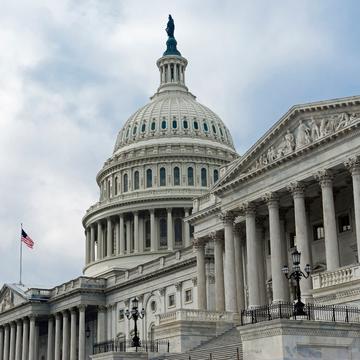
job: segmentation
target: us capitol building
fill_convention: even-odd
[[[133,114],[118,133],[113,153],[105,162],[96,179],[100,192],[99,200],[86,211],[83,221],[85,232],[85,263],[82,276],[49,289],[27,287],[15,284],[5,284],[0,293],[0,360],[35,360],[118,359],[116,352],[134,336],[134,322],[126,317],[135,297],[143,309],[146,315],[137,323],[142,344],[167,344],[167,350],[152,349],[158,359],[190,359],[181,355],[192,349],[212,343],[224,353],[235,343],[236,354],[212,359],[360,359],[360,314],[353,306],[360,305],[360,267],[359,263],[360,233],[360,96],[292,106],[242,157],[236,153],[231,135],[224,123],[213,111],[198,102],[186,85],[185,74],[188,63],[178,50],[171,16],[168,25],[167,49],[157,63],[161,83],[148,103]],[[297,298],[296,283],[283,275],[281,268],[286,264],[291,271],[294,249],[302,254],[297,270],[311,267],[311,275],[300,280],[301,297],[306,309],[315,308],[334,309],[327,319],[308,313],[305,317],[281,316],[281,304],[292,304]],[[344,317],[336,318],[337,308],[345,310]],[[143,352],[132,359],[143,359]]]

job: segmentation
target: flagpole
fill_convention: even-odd
[[[22,233],[22,222],[21,224],[21,229],[20,244],[20,278],[19,285],[22,285],[22,237],[21,239]]]

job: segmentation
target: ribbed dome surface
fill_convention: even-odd
[[[205,106],[197,102],[195,98],[191,93],[184,91],[166,91],[161,93],[157,93],[153,96],[151,101],[133,114],[125,124],[119,133],[115,144],[114,153],[120,151],[123,146],[146,140],[160,138],[174,138],[174,142],[177,137],[186,138],[200,138],[214,141],[228,146],[234,151],[233,142],[230,133],[222,121],[215,113]]]

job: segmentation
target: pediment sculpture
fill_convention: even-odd
[[[8,289],[5,293],[3,297],[0,301],[0,311],[2,312],[12,308],[13,306],[14,308],[14,299],[12,291]]]

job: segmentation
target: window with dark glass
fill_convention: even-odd
[[[173,129],[176,129],[177,127],[177,120],[173,120],[172,125]]]
[[[205,132],[208,132],[208,125],[205,121],[203,124],[203,128]]]
[[[168,307],[174,307],[176,305],[175,298],[175,294],[172,294],[168,296]]]
[[[313,234],[314,240],[318,240],[323,239],[325,234],[324,233],[324,228],[322,223],[317,224],[313,225]]]
[[[118,193],[118,179],[119,178],[115,177],[114,182],[114,194],[117,195]]]
[[[111,196],[111,185],[110,180],[108,180],[107,185],[107,197],[110,198]]]
[[[134,126],[133,131],[133,135],[135,135],[137,131],[137,126]]]
[[[161,124],[161,127],[164,131],[167,127],[167,123],[166,120],[163,120]]]
[[[146,128],[146,124],[144,123],[143,123],[141,128],[141,132],[145,132]]]
[[[146,220],[145,223],[145,246],[146,248],[150,248],[151,244],[151,229],[150,220]]]
[[[124,320],[124,309],[120,309],[119,312],[119,320]]]
[[[346,232],[351,230],[350,218],[349,214],[343,214],[345,215],[341,215],[338,217],[338,221],[339,231],[341,233]]]
[[[193,125],[195,130],[198,130],[199,129],[198,122],[196,121],[194,121]]]
[[[184,129],[188,129],[188,122],[189,121],[185,120],[183,122],[183,127]]]
[[[160,186],[166,186],[166,170],[163,166],[161,169],[160,167]]]
[[[175,167],[174,170],[174,185],[180,185],[180,171],[179,167]]]
[[[147,188],[153,187],[152,186],[152,171],[151,169],[147,169],[146,174],[146,184]]]
[[[189,289],[185,290],[185,303],[189,303],[192,302],[192,289]]]
[[[194,171],[192,167],[188,167],[188,186],[194,186]]]
[[[182,243],[182,219],[180,218],[176,218],[174,222],[175,241],[175,243]]]
[[[159,222],[160,230],[160,246],[167,246],[167,220],[164,218],[160,218]]]
[[[223,135],[223,131],[221,127],[219,127],[220,133],[222,137]]]
[[[124,174],[123,179],[123,192],[127,192],[128,190],[128,174]]]
[[[207,170],[204,168],[202,168],[201,171],[201,186],[205,186],[203,187],[207,186]]]
[[[134,174],[134,190],[138,190],[139,188],[139,171],[135,171]]]
[[[156,124],[154,120],[151,124],[151,129],[153,132],[156,128]]]
[[[213,133],[216,134],[217,133],[215,125],[213,123],[212,127]]]
[[[216,168],[214,171],[213,178],[214,176],[214,183],[216,183],[218,181],[219,177],[219,172]]]

